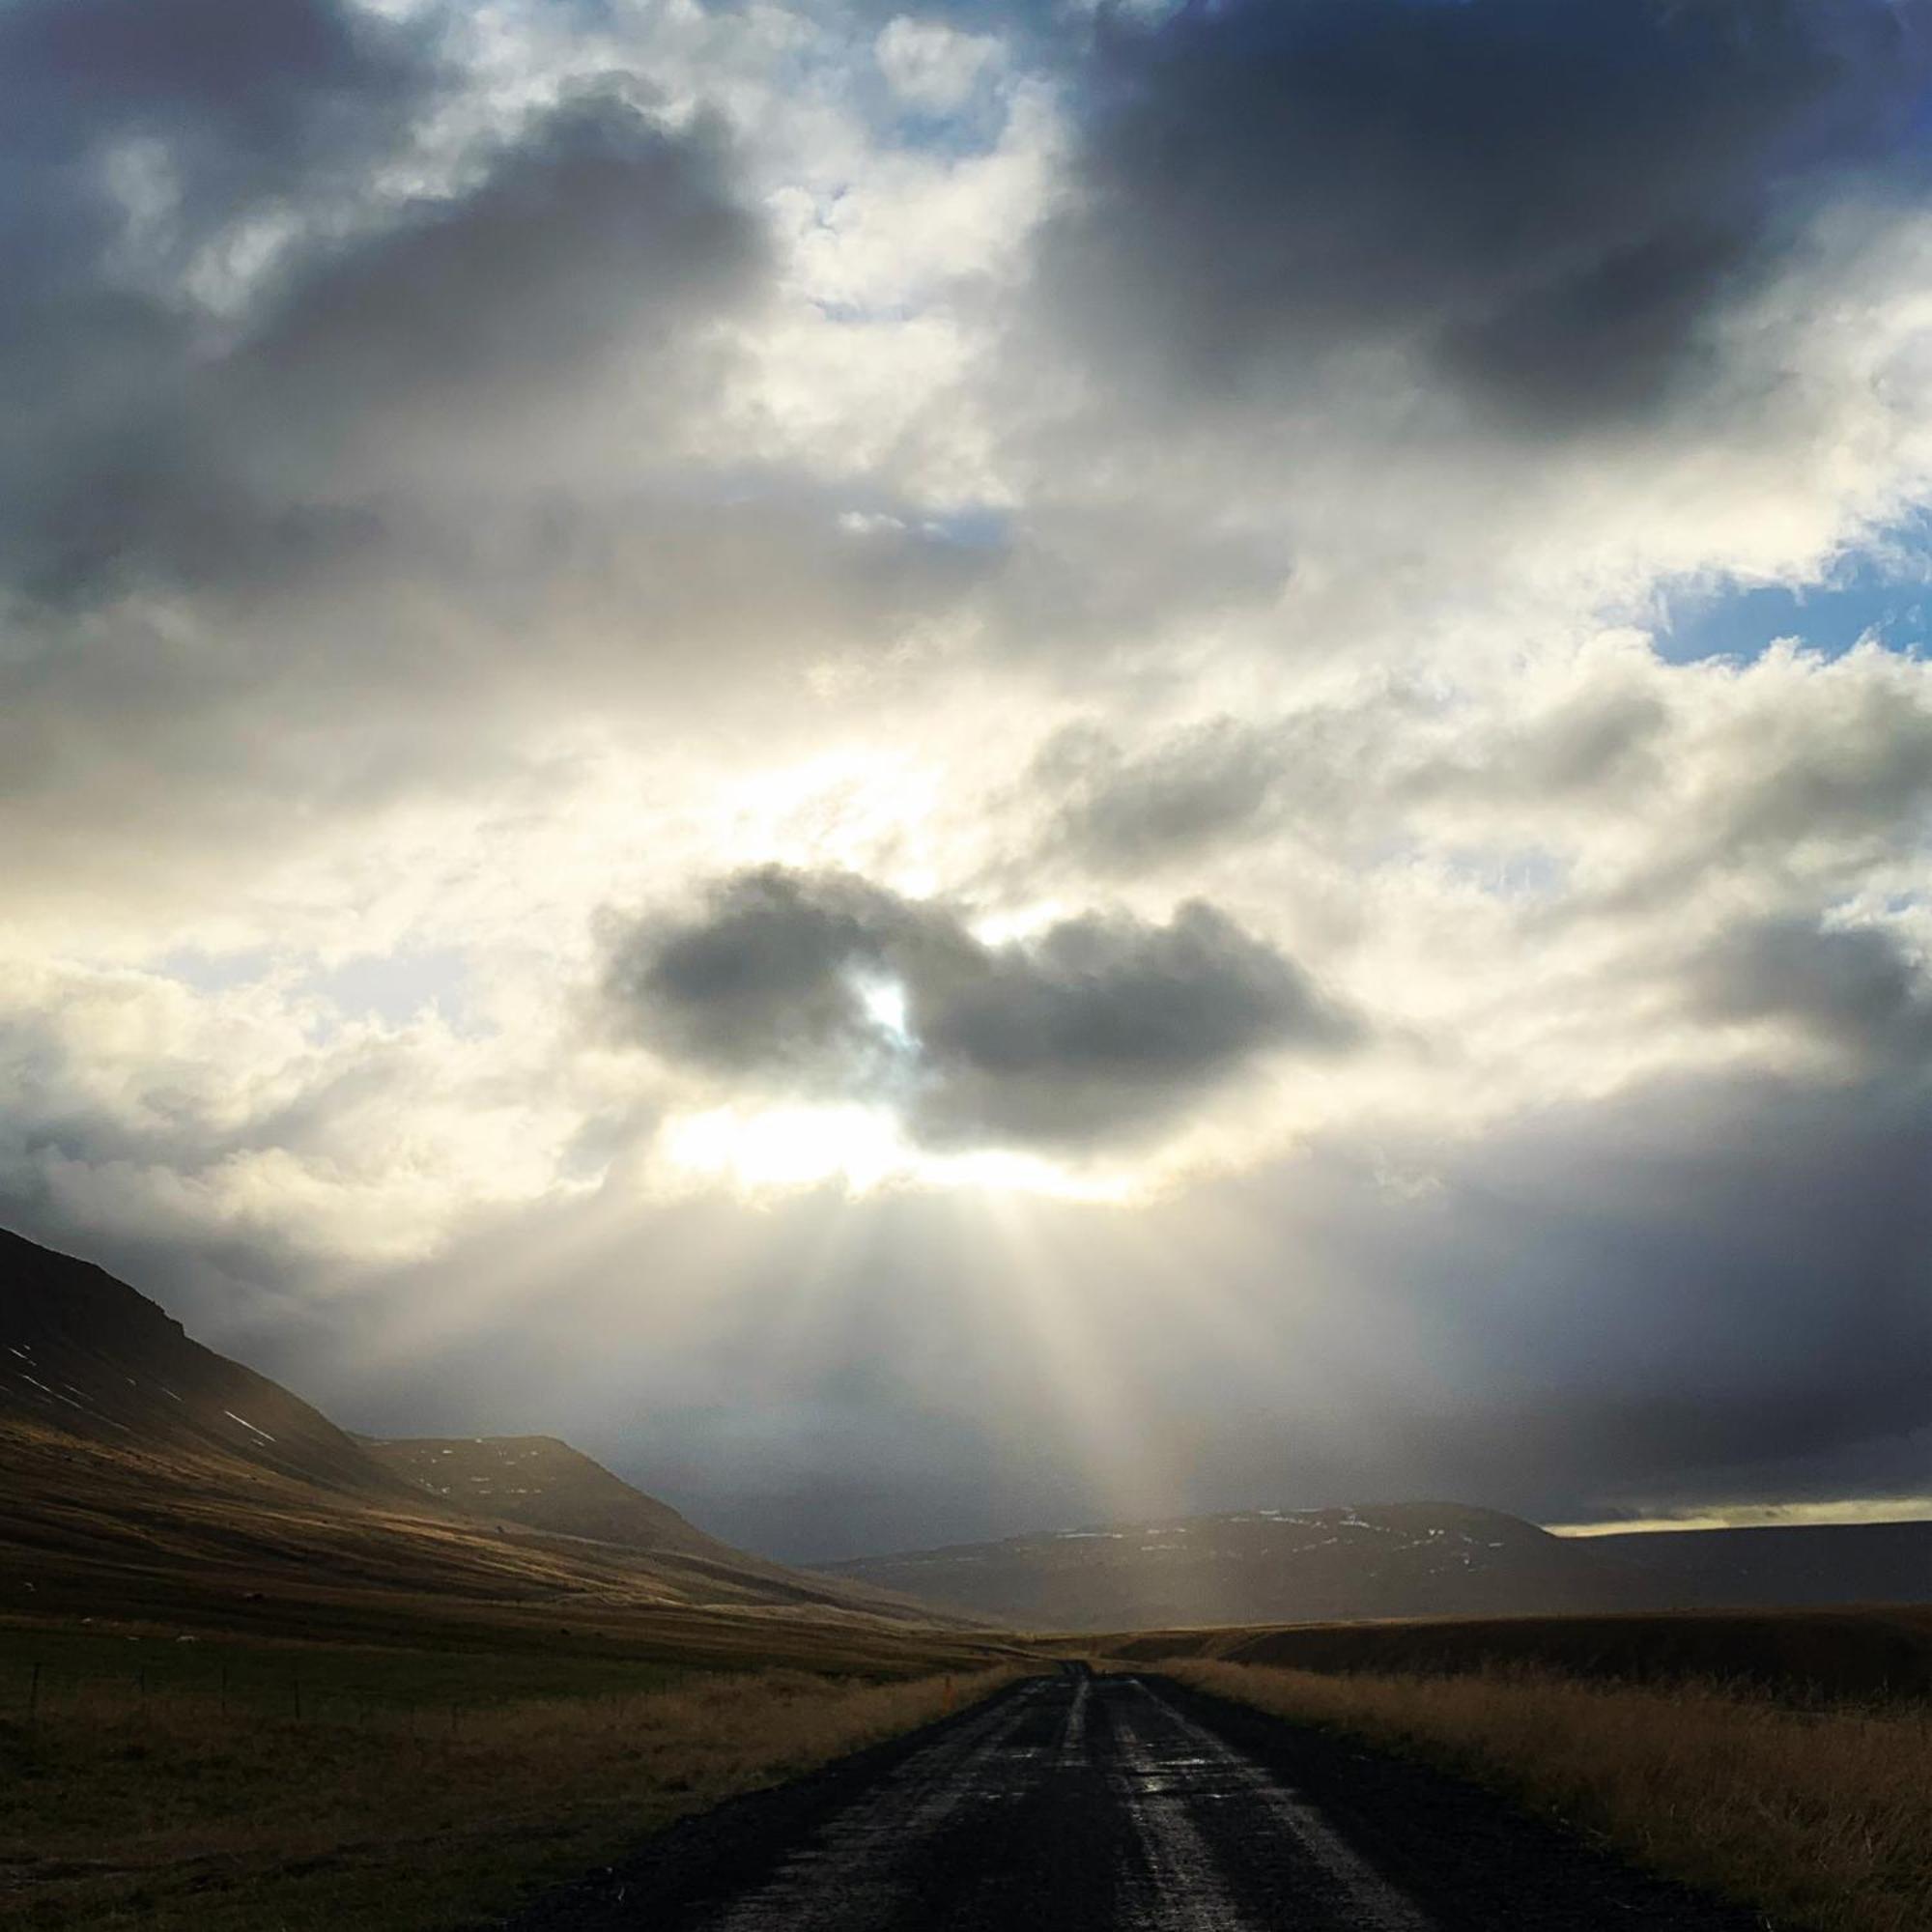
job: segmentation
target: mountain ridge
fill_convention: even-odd
[[[1451,1501],[1242,1511],[1092,1525],[822,1565],[825,1574],[890,1589],[966,1613],[1036,1628],[1118,1629],[1407,1615],[1468,1615],[1500,1609],[1557,1611],[1603,1608],[1637,1592],[1624,1567],[1504,1512]]]
[[[720,1542],[559,1441],[552,1460],[592,1472],[607,1523],[622,1517],[632,1540],[610,1542],[494,1507],[484,1514],[418,1480],[278,1383],[195,1341],[161,1306],[103,1269],[0,1229],[0,1542],[14,1558],[20,1587],[75,1601],[147,1580],[163,1596],[183,1585],[234,1596],[300,1587],[413,1591],[481,1602],[698,1606],[907,1624],[934,1622],[934,1613],[859,1585],[789,1569]]]
[[[1015,1628],[1111,1631],[1338,1622],[1387,1619],[1582,1614],[1932,1601],[1932,1522],[1561,1537],[1508,1513],[1450,1501],[1255,1510],[1088,1525],[820,1564],[823,1573]]]

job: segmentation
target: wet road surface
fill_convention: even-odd
[[[1655,1882],[1442,1775],[1146,1677],[1094,1677],[1072,1671],[1025,1683],[947,1722],[776,1792],[757,1794],[672,1829],[630,1863],[555,1893],[515,1923],[521,1932],[596,1932],[629,1925],[663,1932],[1462,1932],[1516,1926],[1552,1932],[1749,1932],[1758,1920]]]

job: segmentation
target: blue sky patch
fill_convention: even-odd
[[[1918,525],[1889,541],[1842,560],[1823,582],[1804,586],[1725,584],[1717,586],[1685,586],[1660,594],[1660,614],[1653,618],[1658,653],[1671,663],[1687,663],[1715,658],[1754,659],[1780,639],[1796,638],[1809,649],[1833,658],[1843,654],[1869,634],[1888,648],[1912,656],[1923,654],[1932,610],[1932,534]]]

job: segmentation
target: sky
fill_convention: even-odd
[[[349,1426],[384,1434],[557,1433],[734,1540],[808,1559],[1177,1511],[1445,1496],[1570,1523],[1932,1511],[1932,0],[4,0],[0,47],[0,1221],[106,1264]]]

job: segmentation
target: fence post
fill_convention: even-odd
[[[31,1666],[27,1725],[30,1732],[36,1730],[39,1695],[43,1665],[37,1660]]]

